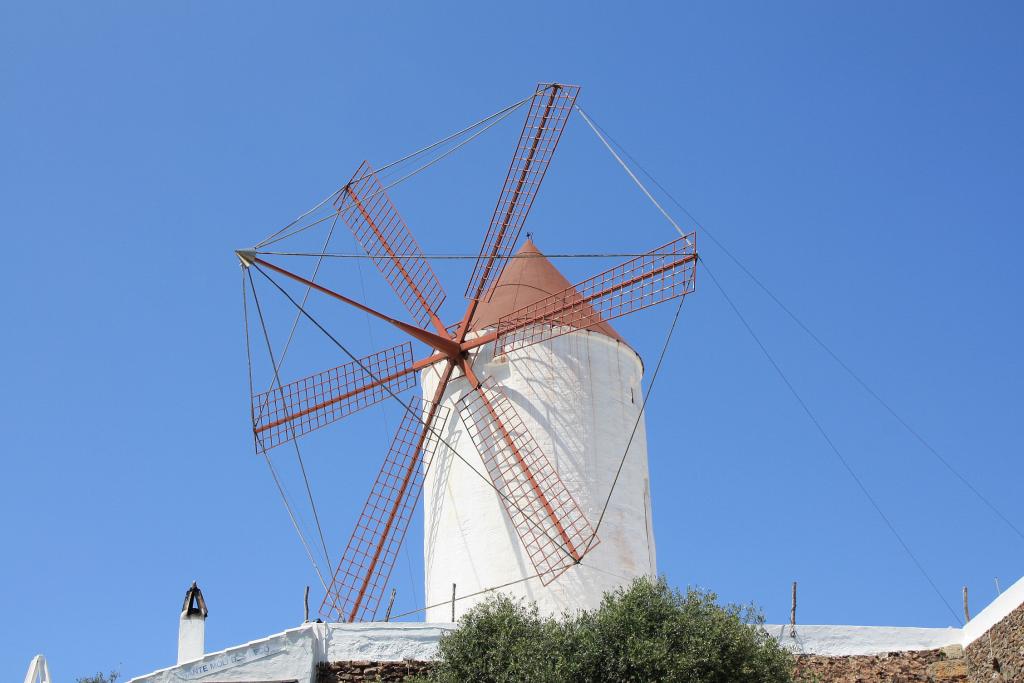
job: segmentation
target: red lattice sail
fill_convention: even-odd
[[[695,233],[691,233],[639,257],[634,258],[598,275],[502,317],[498,323],[495,353],[508,353],[580,329],[586,329],[644,308],[683,296],[694,291],[696,259]]]
[[[418,373],[412,371],[413,359],[411,343],[406,342],[397,346],[252,396],[253,429],[258,452],[264,452],[379,402],[391,395],[415,386]]]
[[[321,607],[321,616],[329,621],[369,621],[376,616],[398,552],[419,499],[425,475],[448,417],[448,409],[421,398],[414,398],[404,413],[384,463],[374,483]]]
[[[460,415],[523,545],[543,585],[548,584],[577,562],[588,548],[598,544],[589,521],[562,481],[554,467],[529,432],[513,405],[490,376],[477,389],[466,394],[459,402]]]
[[[390,284],[418,324],[424,328],[432,326],[444,330],[436,314],[445,298],[445,293],[436,275],[424,256],[420,247],[385,191],[369,162],[364,162],[357,170],[353,178],[339,193],[335,201],[335,207],[358,241]]]
[[[466,298],[479,299],[500,275],[515,245],[552,158],[579,91],[577,86],[554,84],[539,84],[531,103],[513,158],[466,291]]]

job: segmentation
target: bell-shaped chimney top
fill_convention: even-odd
[[[199,615],[205,619],[208,615],[207,607],[201,590],[194,580],[190,587],[186,592],[182,610],[183,615],[188,616]]]

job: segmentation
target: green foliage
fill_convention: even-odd
[[[103,673],[99,672],[93,676],[81,677],[76,679],[76,683],[116,683],[121,674],[117,671],[111,671],[109,674],[105,675]]]
[[[442,638],[432,679],[444,683],[467,680],[500,682],[669,681],[687,683],[790,683],[793,679],[793,657],[763,630],[763,617],[751,606],[719,605],[714,593],[691,589],[684,594],[669,587],[664,580],[637,579],[629,586],[605,595],[600,608],[554,619],[540,617],[536,608],[500,595],[471,609],[461,620],[457,629]]]

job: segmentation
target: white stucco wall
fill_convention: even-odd
[[[235,681],[298,681],[302,683],[314,683],[316,663],[322,662],[363,660],[380,661],[400,661],[406,659],[429,661],[435,658],[440,637],[455,627],[453,623],[378,622],[350,624],[309,624],[242,645],[206,655],[200,659],[131,679],[130,683],[180,683],[184,681],[213,681],[228,683]],[[767,632],[794,652],[835,656],[880,654],[895,651],[928,650],[965,642],[964,629],[826,625],[798,625],[796,638],[789,636],[789,625],[765,625]]]
[[[639,413],[642,396],[642,362],[630,347],[599,333],[577,331],[494,359],[490,343],[479,350],[472,367],[481,380],[493,377],[516,408],[527,427],[593,525],[597,521]],[[457,402],[470,387],[461,376],[450,384],[442,403],[452,411],[444,432],[445,440],[464,456],[476,473],[441,444],[436,452],[424,485],[424,544],[426,604],[447,603],[427,610],[426,621],[450,621],[452,583],[460,597],[518,580],[536,572],[504,510],[469,434],[459,418]],[[582,561],[546,587],[537,579],[503,588],[503,592],[537,602],[543,613],[597,607],[603,593],[642,575],[656,575],[656,559],[650,509],[646,433],[642,419],[599,533],[600,543]],[[437,367],[423,372],[423,395],[432,396],[437,384]],[[457,601],[456,618],[486,595]]]
[[[837,656],[878,654],[897,651],[930,650],[961,643],[962,630],[954,627],[939,628],[832,625],[797,625],[795,637],[790,636],[790,625],[765,625],[766,630],[783,645],[795,653]]]
[[[301,683],[314,683],[315,662],[320,660],[319,654],[323,625],[317,624],[308,624],[303,626],[235,647],[208,654],[199,659],[132,679],[129,683],[180,683],[184,681],[215,680],[219,683],[230,683],[236,681],[286,681],[295,680]]]
[[[245,644],[208,654],[196,660],[131,679],[130,683],[180,683],[184,681],[213,681],[228,683],[235,681],[298,681],[302,683],[314,683],[315,665],[320,662],[364,660],[380,661],[423,660],[428,661],[434,659],[441,634],[454,629],[454,624],[446,623],[431,624],[415,622],[353,623],[309,624]]]
[[[456,627],[453,623],[378,622],[350,624],[309,624],[242,645],[206,655],[200,659],[131,679],[130,683],[179,683],[183,681],[214,681],[228,683],[235,681],[297,681],[301,683],[314,683],[315,667],[318,662],[363,660],[380,661],[431,660],[435,657],[440,636]],[[950,645],[968,645],[1024,602],[1024,581],[1023,577],[962,628],[935,628],[823,625],[797,625],[795,637],[790,636],[790,626],[777,624],[765,625],[767,632],[796,653],[837,656],[882,654],[888,652],[938,649]]]
[[[383,661],[401,661],[407,659],[427,661],[432,660],[436,654],[438,642],[442,634],[453,629],[456,625],[448,623],[388,622],[371,622],[367,623],[327,623],[324,650],[324,661],[347,661],[360,660]]]

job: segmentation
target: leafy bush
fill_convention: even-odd
[[[77,683],[115,683],[121,675],[116,671],[111,671],[108,676],[101,673],[94,674],[96,676],[81,677],[76,679]]]
[[[752,606],[718,605],[716,594],[690,588],[684,595],[661,580],[636,579],[631,585],[606,594],[599,609],[564,615],[559,619],[540,617],[536,607],[500,595],[472,608],[460,621],[457,629],[442,638],[432,679],[445,683],[468,680],[501,682],[524,681],[670,681],[686,683],[790,683],[793,679],[793,657],[762,629],[763,617]]]

